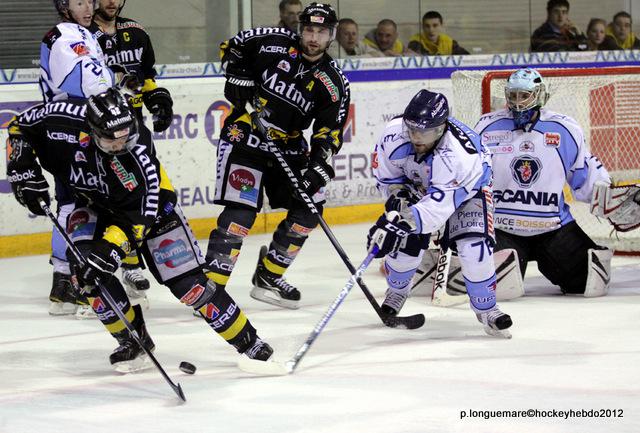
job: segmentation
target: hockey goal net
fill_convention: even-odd
[[[604,164],[616,184],[640,183],[640,67],[620,67],[614,68],[538,69],[544,78],[550,97],[545,107],[576,119],[583,128],[587,146]],[[508,77],[514,71],[457,71],[452,74],[453,92],[453,115],[473,128],[482,114],[505,107],[504,86]],[[614,234],[609,223],[591,215],[587,204],[574,201],[567,186],[564,192],[574,216],[582,228],[598,243],[614,249],[619,253],[640,254],[640,229],[626,233]]]

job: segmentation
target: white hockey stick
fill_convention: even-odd
[[[467,298],[463,296],[452,296],[447,293],[447,289],[449,269],[451,262],[452,251],[450,248],[445,251],[440,247],[438,258],[436,263],[436,267],[433,284],[431,300],[433,305],[440,306],[448,306],[458,304],[465,301]]]
[[[325,327],[343,301],[374,258],[378,251],[378,246],[374,245],[373,249],[367,256],[359,267],[350,278],[331,305],[293,357],[289,360],[285,362],[279,362],[271,360],[265,361],[260,361],[248,358],[247,356],[241,356],[238,362],[238,367],[244,371],[255,374],[269,376],[278,376],[292,374],[297,367],[300,361],[304,356]]]

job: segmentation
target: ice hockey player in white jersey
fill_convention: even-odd
[[[482,144],[490,149],[493,162],[496,236],[497,240],[496,250],[511,248],[517,250],[522,276],[529,261],[536,261],[541,273],[565,293],[580,294],[589,297],[606,295],[609,286],[612,251],[595,244],[575,222],[562,190],[567,183],[575,200],[590,202],[594,185],[597,181],[609,183],[609,175],[599,160],[587,151],[581,126],[570,117],[542,108],[549,97],[542,77],[535,69],[526,68],[513,72],[504,87],[508,108],[489,113],[481,117],[475,129],[481,137]]]
[[[386,210],[369,232],[368,247],[375,243],[380,247],[377,257],[386,257],[385,263],[388,287],[382,309],[385,314],[398,314],[409,295],[410,284],[428,244],[430,234],[446,224],[445,236],[442,242],[444,248],[450,247],[458,252],[472,309],[488,334],[510,338],[508,329],[512,324],[511,317],[498,309],[495,295],[496,277],[492,254],[494,241],[490,154],[481,144],[478,135],[467,126],[449,115],[448,103],[444,95],[423,89],[414,96],[401,116],[388,123],[376,146],[373,168],[379,190],[387,197]]]
[[[43,96],[45,102],[73,97],[87,98],[92,95],[102,93],[114,85],[114,76],[106,64],[102,50],[95,35],[87,29],[91,24],[97,2],[93,0],[54,0],[54,4],[62,20],[45,35],[41,44],[40,67],[40,85]]]

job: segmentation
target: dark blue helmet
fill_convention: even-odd
[[[449,109],[447,99],[443,94],[431,92],[423,88],[414,96],[407,106],[403,114],[403,122],[416,151],[421,153],[431,149],[423,146],[429,146],[436,142],[443,134],[446,128],[446,122],[449,115]]]

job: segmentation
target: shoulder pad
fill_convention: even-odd
[[[134,28],[139,29],[145,32],[146,34],[146,31],[142,25],[133,19],[127,18],[118,17],[116,21],[116,31],[121,30],[132,29]]]
[[[43,38],[42,43],[46,45],[49,49],[61,35],[61,32],[57,25],[47,32]]]

